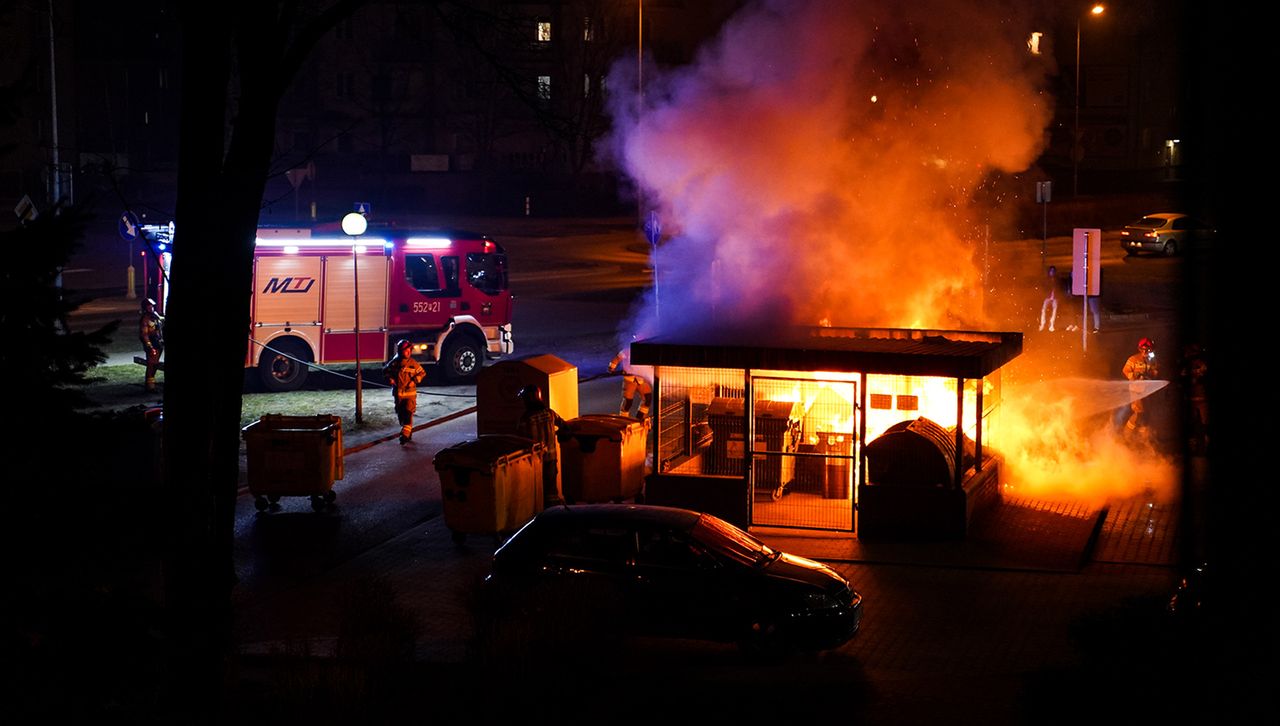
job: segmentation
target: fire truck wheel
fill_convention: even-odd
[[[470,337],[463,335],[452,335],[444,346],[444,354],[440,360],[444,367],[444,374],[447,380],[454,382],[466,381],[476,374],[481,366],[483,353],[479,345]]]
[[[305,345],[295,340],[283,339],[271,343],[271,349],[264,348],[260,356],[258,367],[259,377],[264,387],[270,392],[279,392],[296,390],[302,386],[306,379],[309,367],[300,361],[305,361],[311,358]]]

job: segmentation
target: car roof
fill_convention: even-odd
[[[1149,218],[1173,219],[1185,217],[1188,215],[1181,213],[1152,213],[1143,215],[1142,219]]]
[[[614,524],[642,522],[686,529],[691,528],[703,514],[697,512],[679,508],[650,505],[624,504],[583,504],[554,507],[538,514],[536,519],[541,525],[566,526],[570,524],[584,524],[588,526],[606,526]]]

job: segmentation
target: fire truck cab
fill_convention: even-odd
[[[259,228],[256,239],[249,344],[244,365],[256,368],[263,386],[272,391],[296,390],[303,384],[310,364],[380,363],[390,357],[397,339],[409,339],[420,362],[439,364],[444,381],[463,382],[478,372],[485,359],[512,353],[511,317],[514,297],[509,293],[507,259],[503,247],[485,235],[453,230],[423,230],[371,225],[362,237],[348,237],[335,224],[306,228]]]

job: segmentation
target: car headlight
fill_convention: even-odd
[[[817,610],[834,609],[840,607],[839,601],[825,593],[812,592],[804,594],[803,603],[806,609],[813,610]]]

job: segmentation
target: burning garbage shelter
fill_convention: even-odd
[[[645,483],[645,502],[708,511],[743,527],[767,526],[855,532],[861,537],[963,537],[975,512],[999,500],[999,445],[1000,368],[1022,353],[1022,333],[886,328],[795,327],[760,344],[729,333],[640,340],[631,345],[631,363],[653,367],[652,470]]]

